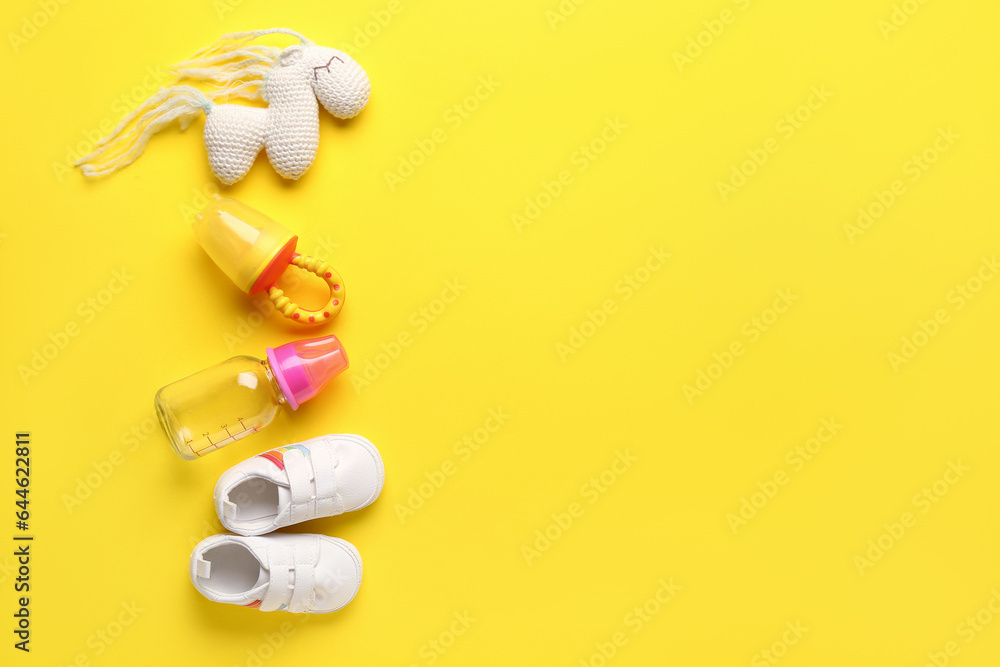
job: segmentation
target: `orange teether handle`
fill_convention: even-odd
[[[345,292],[340,275],[329,265],[315,258],[296,253],[292,255],[291,264],[306,271],[313,273],[326,281],[330,289],[330,299],[324,307],[315,311],[306,310],[290,300],[276,284],[272,285],[268,288],[269,299],[278,311],[282,313],[285,317],[304,324],[319,324],[327,321],[338,314],[343,305]]]

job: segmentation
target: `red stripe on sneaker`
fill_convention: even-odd
[[[269,460],[275,464],[280,470],[284,470],[283,457],[281,453],[275,450],[273,450],[258,455]]]
[[[263,601],[258,599],[253,602],[243,606],[251,608],[259,608]]]

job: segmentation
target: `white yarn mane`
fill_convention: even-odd
[[[265,83],[271,71],[278,62],[282,48],[251,43],[259,37],[270,34],[286,34],[296,37],[302,45],[307,46],[313,43],[297,32],[287,29],[279,28],[267,30],[226,34],[214,44],[201,50],[188,59],[172,66],[170,70],[177,78],[219,85],[221,89],[209,93],[208,97],[213,101],[230,97],[240,97],[250,100],[266,100]]]
[[[92,152],[76,161],[86,176],[96,176],[111,173],[128,165],[140,156],[152,136],[174,120],[178,120],[183,130],[198,116],[209,111],[218,102],[232,97],[266,101],[265,87],[268,76],[279,60],[282,48],[251,43],[263,35],[284,34],[296,37],[304,47],[313,43],[299,33],[284,27],[267,30],[233,33],[222,36],[216,43],[199,51],[188,59],[171,66],[170,71],[177,77],[173,85],[161,89],[124,118],[108,135],[96,143]],[[184,80],[207,85],[207,89],[175,84]]]

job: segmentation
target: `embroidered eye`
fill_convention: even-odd
[[[342,64],[344,61],[337,56],[333,56],[327,63],[326,65],[322,66],[314,67],[314,80],[318,80],[318,70],[326,70],[328,73],[330,70],[330,66],[334,60],[339,60]]]

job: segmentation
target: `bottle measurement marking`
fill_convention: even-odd
[[[220,425],[221,430],[213,434],[208,432],[202,433],[203,439],[209,444],[197,450],[191,445],[191,450],[200,456],[204,453],[221,447],[231,442],[233,442],[259,430],[261,426],[257,425],[248,428],[243,417],[237,417],[241,430],[234,433],[230,431],[230,426],[226,424]],[[185,444],[192,445],[193,440],[185,439]],[[218,439],[213,441],[213,437]],[[225,436],[221,435],[225,432]]]

